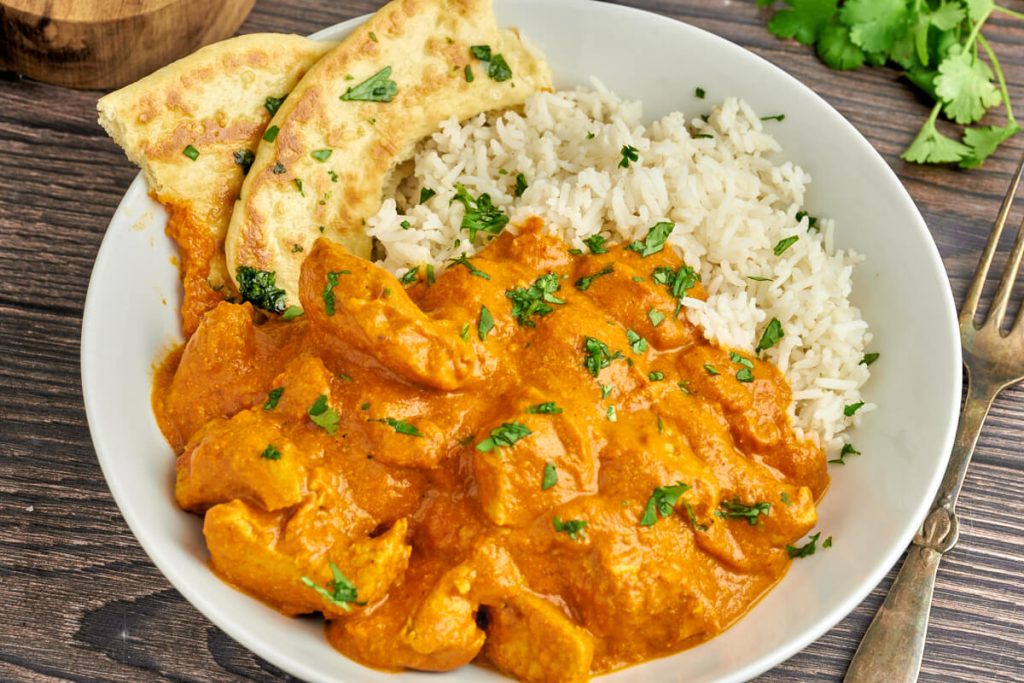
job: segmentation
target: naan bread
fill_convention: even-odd
[[[315,240],[323,235],[345,246],[351,253],[369,257],[372,242],[364,231],[364,221],[379,209],[386,180],[396,164],[409,157],[417,141],[434,132],[445,118],[465,119],[484,111],[521,105],[533,92],[551,87],[551,74],[543,60],[528,49],[515,31],[498,29],[490,0],[392,0],[313,67],[292,92],[271,123],[233,213],[226,243],[227,261],[233,276],[241,265],[275,273],[277,286],[285,290],[289,304],[297,304],[300,265]],[[500,81],[488,76],[489,63],[472,56],[470,47],[488,45],[492,55],[503,55],[512,77]],[[353,99],[377,84],[376,101]],[[471,83],[465,67],[472,69]]]
[[[224,263],[223,244],[234,203],[242,186],[246,152],[253,154],[271,116],[266,99],[286,96],[313,63],[337,45],[284,34],[250,34],[210,45],[98,100],[99,122],[143,171],[152,194],[171,211],[168,233],[179,244],[184,293],[182,312],[184,333],[194,332],[204,313],[235,290]]]

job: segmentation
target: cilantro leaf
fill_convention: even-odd
[[[367,603],[358,601],[358,594],[356,586],[349,580],[333,562],[328,560],[333,578],[327,585],[326,589],[304,575],[300,578],[304,585],[314,590],[330,603],[339,607],[347,612],[351,611],[351,604],[361,606]]]
[[[917,163],[947,163],[958,162],[970,155],[972,151],[970,147],[944,135],[935,127],[935,117],[941,104],[937,104],[933,114],[926,120],[918,134],[910,145],[901,156],[906,161]]]
[[[758,524],[760,515],[768,516],[770,513],[771,504],[767,502],[758,502],[751,505],[742,504],[737,497],[732,501],[722,501],[719,505],[720,509],[715,514],[721,519],[746,519],[751,526],[755,526]]]
[[[757,345],[755,352],[759,354],[761,351],[766,350],[777,344],[785,335],[781,324],[778,319],[773,317],[765,329],[760,340]]]
[[[392,101],[398,89],[397,84],[389,78],[392,72],[392,68],[388,66],[354,87],[350,87],[339,98],[344,101],[364,101],[388,103]]]
[[[602,269],[591,275],[579,278],[575,283],[575,287],[581,291],[587,291],[590,287],[595,279],[613,273],[613,264],[608,264]]]
[[[612,361],[623,357],[621,353],[617,351],[612,353],[607,345],[598,339],[589,336],[584,338],[584,346],[585,356],[583,366],[589,371],[592,376],[597,377],[601,369],[608,367]]]
[[[672,514],[675,506],[683,494],[691,487],[681,481],[677,481],[675,485],[656,487],[649,498],[639,523],[642,526],[652,526],[659,521],[659,517],[666,518]]]
[[[494,205],[489,194],[483,193],[474,199],[462,184],[456,183],[456,194],[450,203],[461,202],[465,210],[460,228],[469,232],[469,237],[471,241],[475,240],[477,233],[482,231],[490,234],[497,235],[502,231],[509,221],[508,215]]]
[[[388,417],[369,421],[373,422],[379,422],[391,427],[397,433],[415,437],[423,437],[423,434],[413,425],[403,420],[398,420],[394,418]]]
[[[820,32],[817,45],[817,53],[820,59],[830,68],[838,70],[852,70],[862,67],[866,58],[862,49],[851,40],[849,28],[837,22],[832,22],[823,28]]]
[[[532,434],[531,430],[524,424],[516,422],[504,423],[490,432],[490,436],[477,444],[476,449],[478,451],[487,453],[497,448],[510,447],[523,438]]]
[[[576,541],[581,537],[585,538],[584,530],[587,526],[587,522],[583,520],[578,519],[562,521],[557,515],[553,519],[554,530],[559,533],[564,533],[568,535],[571,540]]]
[[[987,109],[999,103],[1002,99],[998,89],[992,82],[993,74],[988,66],[969,51],[965,51],[959,46],[954,46],[939,65],[935,83],[936,93],[944,103],[944,113],[958,123],[963,124],[973,123],[983,117]]]
[[[946,31],[954,29],[962,23],[966,15],[966,11],[960,3],[955,1],[951,2],[943,1],[938,8],[930,11],[927,15],[930,24],[934,26],[941,31]]]
[[[551,272],[538,278],[533,284],[526,288],[517,288],[506,290],[505,296],[512,301],[512,314],[519,324],[526,327],[535,327],[535,323],[530,317],[534,315],[541,316],[547,315],[555,310],[548,304],[565,304],[563,300],[553,294],[561,289],[557,276]]]
[[[326,395],[320,394],[312,406],[308,409],[307,413],[313,423],[319,426],[332,436],[337,432],[340,419],[336,411],[329,407]]]
[[[554,402],[550,401],[533,405],[526,408],[525,412],[532,414],[560,414],[564,411]]]
[[[248,301],[257,307],[275,313],[282,313],[286,307],[286,291],[276,287],[276,272],[259,270],[250,266],[239,266],[236,271],[236,277],[240,294],[244,300]]]
[[[970,149],[970,153],[961,160],[960,164],[961,168],[974,168],[979,166],[1002,144],[1022,129],[1015,121],[1003,126],[991,126],[966,128],[964,132],[963,141]]]
[[[831,22],[837,11],[837,0],[787,0],[792,9],[781,10],[775,13],[769,23],[768,30],[779,38],[792,38],[805,45],[812,45],[817,41],[822,30]]]
[[[494,328],[494,322],[492,314],[486,306],[482,305],[479,317],[478,326],[478,336],[481,341],[485,341],[488,333]]]
[[[558,476],[556,467],[554,463],[550,461],[548,461],[545,466],[542,479],[542,490],[547,490],[555,486],[558,481]]]
[[[808,537],[808,542],[802,546],[794,546],[786,543],[785,548],[790,559],[802,558],[814,555],[817,549],[817,542],[820,537],[821,531]]]
[[[637,240],[630,243],[626,248],[639,254],[644,258],[662,251],[668,237],[675,228],[675,224],[671,222],[663,221],[657,223],[649,229],[643,240]]]
[[[593,235],[593,236],[583,239],[583,242],[588,248],[592,254],[603,254],[608,252],[604,245],[606,238],[598,234]]]
[[[850,37],[853,43],[861,47],[865,52],[885,55],[890,51],[894,44],[906,31],[910,18],[906,0],[847,0],[840,11],[840,20],[850,28]]]

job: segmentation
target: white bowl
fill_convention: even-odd
[[[863,455],[833,469],[833,484],[820,507],[820,529],[835,539],[832,549],[796,562],[781,584],[729,631],[691,650],[615,673],[608,681],[738,681],[751,678],[797,652],[832,627],[867,595],[896,561],[922,520],[944,470],[957,420],[961,385],[959,337],[950,289],[939,256],[921,216],[893,172],[851,124],[814,93],[781,70],[740,47],[684,23],[629,8],[583,0],[497,0],[500,23],[516,26],[547,54],[560,86],[577,85],[595,75],[619,95],[642,100],[649,120],[678,108],[694,116],[725,96],[739,95],[764,114],[786,113],[785,122],[771,124],[788,157],[812,174],[808,210],[837,219],[837,246],[857,250],[868,257],[855,273],[853,298],[876,334],[873,349],[882,352],[866,395],[881,407],[852,438]],[[222,583],[209,571],[199,518],[180,511],[172,497],[174,457],[155,424],[149,403],[153,363],[180,338],[177,310],[180,294],[173,247],[164,235],[165,211],[148,197],[143,179],[137,176],[112,219],[95,264],[86,303],[82,339],[83,394],[92,436],[106,480],[129,526],[160,570],[191,603],[236,640],[282,669],[308,681],[402,681],[426,679],[426,673],[386,674],[359,666],[329,647],[318,620],[291,620]],[[470,665],[431,681],[497,680],[497,674]],[[365,19],[361,17],[319,32],[315,37],[338,39]],[[697,85],[707,89],[707,102],[694,98]]]

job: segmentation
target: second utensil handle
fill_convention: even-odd
[[[843,683],[913,683],[917,680],[926,639],[930,608],[941,553],[929,547],[911,545],[904,562],[884,602],[869,627],[848,669]]]

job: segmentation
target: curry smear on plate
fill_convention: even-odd
[[[574,253],[533,219],[514,236],[507,231],[471,260],[461,258],[441,274],[420,271],[402,281],[323,238],[310,250],[300,276],[301,316],[268,319],[247,304],[219,303],[157,376],[152,400],[161,428],[178,455],[175,495],[182,508],[205,516],[204,531],[214,570],[225,580],[289,615],[323,612],[331,644],[357,661],[382,669],[448,670],[475,660],[527,681],[573,681],[692,646],[726,629],[782,577],[791,562],[786,549],[816,523],[815,502],[829,485],[824,452],[794,434],[787,411],[792,396],[783,375],[771,364],[712,344],[678,312],[681,297],[705,297],[697,276],[671,251],[652,238],[590,254]]]

